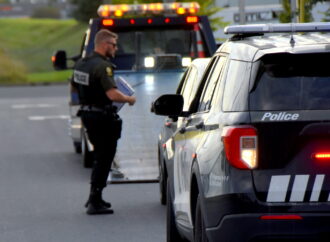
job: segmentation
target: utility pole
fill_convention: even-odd
[[[245,7],[245,0],[239,0],[239,12],[240,20],[240,24],[243,25],[246,23]]]
[[[305,0],[299,0],[299,22],[301,23],[305,22]]]

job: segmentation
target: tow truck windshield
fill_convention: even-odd
[[[118,47],[117,55],[124,54],[136,54],[137,49],[135,44],[140,37],[141,45],[141,55],[163,54],[178,53],[184,56],[189,56],[192,44],[191,38],[192,40],[191,30],[173,29],[163,29],[159,30],[153,29],[148,30],[138,31],[122,32],[117,32],[120,40],[124,40],[126,41],[121,41]]]
[[[145,58],[149,56],[162,56],[163,60],[166,56],[167,59],[174,58],[174,61],[169,60],[169,62],[176,62],[176,56],[185,57],[190,57],[197,48],[193,44],[193,30],[189,29],[175,28],[167,28],[133,29],[129,32],[127,28],[123,31],[118,30],[116,33],[119,35],[119,40],[126,40],[124,41],[119,41],[118,50],[116,54],[116,58],[112,61],[122,70],[139,69],[145,65]],[[168,55],[172,54],[172,56]]]

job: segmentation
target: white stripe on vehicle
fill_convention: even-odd
[[[310,200],[311,202],[315,202],[319,200],[320,193],[321,191],[325,176],[326,175],[322,174],[316,176]]]
[[[275,175],[277,176],[272,176],[271,179],[270,185],[268,191],[267,198],[267,202],[284,202],[286,197],[287,192],[289,183],[291,176],[289,175]]]
[[[329,192],[328,201],[330,201],[330,194]]]
[[[290,202],[302,202],[304,198],[307,186],[307,184],[309,179],[309,175],[296,175],[294,181],[292,189],[290,198]]]

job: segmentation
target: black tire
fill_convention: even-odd
[[[201,206],[201,200],[199,195],[198,195],[196,203],[195,219],[194,230],[194,241],[197,242],[208,242],[207,236],[206,233],[205,225],[202,213]]]
[[[80,154],[82,153],[82,146],[81,142],[73,142],[74,148],[75,153]]]
[[[85,168],[90,168],[92,167],[94,162],[93,153],[88,150],[88,146],[85,135],[82,135],[82,140],[81,144],[82,150],[83,160],[83,164]]]
[[[167,235],[166,241],[169,242],[181,242],[185,241],[180,235],[177,229],[176,225],[175,218],[172,201],[171,197],[169,181],[167,179],[167,208],[166,227],[166,237]]]
[[[160,201],[162,205],[166,205],[167,201],[167,179],[164,165],[165,164],[161,165],[162,164],[160,163],[164,161],[159,161],[159,179],[160,197]]]

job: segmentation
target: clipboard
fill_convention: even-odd
[[[117,76],[116,78],[115,76],[115,80],[118,90],[120,91],[124,94],[128,96],[132,96],[135,92],[135,91],[129,83],[121,76]],[[117,112],[119,112],[121,108],[125,105],[125,103],[113,102],[113,106],[117,107]]]

